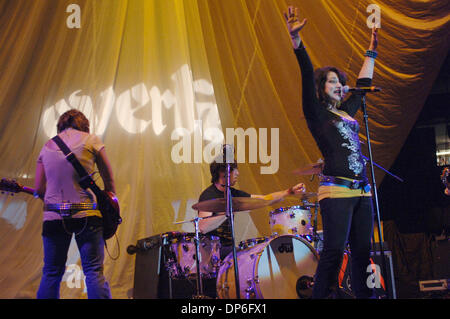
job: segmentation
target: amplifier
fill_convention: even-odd
[[[128,246],[127,251],[130,255],[136,254],[134,279],[133,296],[134,299],[183,299],[192,298],[196,293],[196,280],[188,279],[171,279],[165,265],[168,257],[166,252],[165,245],[162,234],[158,234],[150,237],[139,240],[135,246],[132,245]],[[203,280],[204,290],[205,294],[215,298],[215,279],[210,280]]]
[[[161,298],[161,294],[162,286],[168,283],[168,275],[164,268],[164,255],[160,235],[156,235],[154,236],[139,240],[135,246],[130,245],[127,249],[128,254],[136,254],[135,265],[134,283],[133,294],[133,298],[138,299],[154,299]]]
[[[384,249],[384,260],[386,269],[384,272],[382,269],[381,255],[381,251],[371,252],[371,259],[374,264],[374,268],[375,272],[380,271],[381,275],[382,276],[378,277],[374,273],[372,277],[373,278],[372,283],[374,285],[375,293],[376,295],[381,297],[385,296],[390,299],[397,299],[397,294],[395,284],[394,271],[392,257],[392,252]]]

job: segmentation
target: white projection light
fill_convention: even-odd
[[[156,86],[148,88],[145,83],[140,83],[124,91],[117,96],[112,87],[101,92],[97,103],[93,104],[93,98],[88,95],[82,95],[80,90],[73,92],[68,99],[62,99],[46,109],[43,114],[42,121],[44,131],[49,138],[56,135],[56,124],[59,116],[70,109],[77,109],[84,113],[89,120],[91,125],[90,129],[92,133],[100,136],[104,134],[111,115],[114,110],[119,123],[122,129],[131,134],[139,134],[151,127],[154,134],[158,136],[167,129],[167,123],[175,123],[175,127],[182,127],[192,132],[195,120],[202,119],[205,130],[209,128],[221,130],[221,122],[217,106],[214,97],[214,90],[212,84],[206,80],[202,79],[194,81],[189,68],[186,64],[169,77],[173,80],[173,91],[168,89],[162,90]],[[170,110],[173,121],[163,118],[163,110]],[[216,140],[210,133],[204,137]],[[201,101],[197,103],[197,98]]]

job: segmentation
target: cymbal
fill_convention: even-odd
[[[294,198],[299,200],[306,201],[312,198],[317,197],[317,193],[311,192],[305,192],[303,193],[288,195],[287,198]]]
[[[198,217],[191,219],[182,221],[174,222],[173,223],[173,224],[177,224],[192,223],[196,221],[197,219],[198,221],[211,218],[216,217],[215,215],[210,215],[212,216]]]
[[[323,169],[324,163],[313,163],[301,168],[299,168],[293,171],[292,173],[296,175],[316,175],[321,173]]]
[[[258,198],[244,197],[232,197],[232,206],[233,212],[253,210],[267,206],[270,204],[270,201]],[[201,211],[212,212],[226,212],[226,207],[227,203],[225,198],[218,198],[200,202],[192,206],[193,209]]]

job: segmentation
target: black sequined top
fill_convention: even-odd
[[[362,156],[360,143],[358,135],[359,129],[358,121],[349,119],[340,116],[328,110],[327,105],[320,102],[316,94],[316,90],[314,78],[314,69],[305,48],[302,44],[298,49],[294,50],[301,70],[302,78],[302,97],[303,111],[309,128],[324,158],[324,175],[345,177],[353,179],[362,179],[366,177],[366,172],[364,160]],[[361,106],[362,100],[361,95],[355,94],[350,94],[352,95],[341,104],[340,110],[344,111],[352,118]],[[357,80],[356,86],[371,86],[371,78],[361,78]]]

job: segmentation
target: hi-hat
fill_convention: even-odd
[[[296,175],[317,175],[321,173],[323,169],[324,163],[313,163],[301,168],[299,168],[293,171],[292,173]]]
[[[252,210],[264,207],[269,205],[271,201],[266,200],[258,198],[244,197],[232,197],[232,208],[234,212]],[[226,212],[227,203],[225,198],[220,198],[216,199],[213,199],[200,202],[192,206],[193,209],[196,210],[208,212]]]

